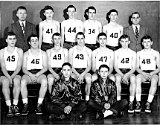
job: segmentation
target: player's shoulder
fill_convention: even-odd
[[[152,49],[152,52],[156,54],[160,54],[158,53],[160,52],[154,49]]]
[[[17,47],[17,52],[22,53],[23,53],[23,50],[22,49]]]
[[[61,49],[65,52],[68,52],[68,49],[64,48]]]
[[[85,50],[89,53],[93,52],[92,51],[91,49],[85,46]]]

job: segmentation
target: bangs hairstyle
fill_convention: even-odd
[[[67,13],[69,8],[74,8],[75,10],[76,12],[76,10],[75,6],[71,5],[70,4],[67,8]]]
[[[45,6],[43,10],[46,11],[44,10],[49,10],[49,9],[53,11],[54,12],[53,8],[51,6],[47,5],[48,6]]]
[[[120,36],[119,41],[119,42],[123,39],[127,39],[127,37],[130,42],[130,37],[128,35],[124,34]]]
[[[5,39],[6,38],[7,40],[8,36],[15,36],[16,38],[16,34],[13,32],[7,32]]]
[[[87,10],[88,13],[89,11],[89,9],[95,10],[95,14],[96,12],[96,8],[93,6],[89,6]]]
[[[84,39],[85,37],[85,36],[83,32],[78,32],[76,35],[76,39],[78,35],[83,35]]]
[[[101,66],[100,64],[99,70],[100,72],[101,68],[107,68],[109,72],[110,69],[107,65],[103,64]]]
[[[150,39],[152,42],[152,40],[151,36],[147,35],[146,35],[142,37],[141,42],[142,43],[144,39]]]
[[[18,10],[22,9],[27,11],[26,7],[22,6],[19,6],[16,11],[18,12]]]
[[[54,36],[61,36],[61,34],[57,32],[52,35],[52,39],[54,39]]]
[[[97,38],[99,39],[100,36],[105,36],[107,39],[107,35],[103,32],[102,32],[98,34]]]
[[[27,40],[29,43],[31,39],[33,37],[37,37],[37,38],[39,37],[35,34],[33,34],[29,36]]]
[[[65,66],[70,66],[68,67],[72,68],[72,66],[69,62],[65,62],[64,64],[63,62],[62,68]]]

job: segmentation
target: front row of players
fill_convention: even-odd
[[[85,99],[88,103],[89,107],[94,111],[98,112],[100,117],[106,117],[109,115],[116,114],[122,110],[127,104],[127,100],[121,100],[121,83],[130,84],[130,91],[129,108],[128,112],[132,113],[141,111],[141,83],[145,81],[151,81],[151,85],[145,111],[147,112],[151,112],[150,106],[157,88],[159,67],[159,52],[158,52],[150,48],[153,43],[150,36],[144,36],[142,39],[142,44],[145,48],[137,53],[128,48],[130,41],[128,35],[122,35],[119,40],[122,47],[114,52],[106,47],[107,37],[105,33],[100,33],[98,36],[98,40],[100,47],[92,52],[89,48],[85,47],[85,35],[81,32],[77,33],[76,37],[77,45],[70,49],[69,51],[61,47],[61,37],[59,33],[55,33],[52,38],[54,45],[54,47],[48,50],[47,53],[39,49],[38,44],[39,44],[37,35],[31,35],[29,38],[30,49],[23,55],[23,51],[15,46],[16,40],[16,34],[9,32],[6,39],[7,45],[0,53],[1,67],[3,75],[0,77],[0,81],[2,84],[2,91],[6,100],[6,104],[9,108],[7,116],[20,115],[18,105],[17,107],[20,91],[21,93],[24,106],[21,115],[28,115],[28,98],[27,84],[41,83],[41,86],[39,92],[39,96],[37,104],[36,114],[39,115],[43,113],[41,107],[48,87],[48,89],[53,103],[47,105],[49,113],[69,114],[73,111],[78,102],[82,101],[81,92],[79,86],[85,83]],[[10,93],[10,86],[13,86],[13,105],[11,104]],[[87,109],[83,103],[78,106],[80,113]],[[134,109],[133,101],[136,96],[136,108]],[[24,74],[21,79],[20,72],[21,66]],[[116,75],[111,74],[113,70],[113,66],[116,72]],[[50,72],[46,77],[45,73],[48,68]],[[90,72],[92,66],[93,76]],[[60,104],[62,104],[65,103],[64,108]],[[61,111],[56,112],[57,108]],[[62,98],[61,95],[65,95]],[[65,102],[62,101],[64,98]],[[58,105],[53,104],[58,103]]]

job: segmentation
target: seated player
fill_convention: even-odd
[[[87,48],[85,45],[85,36],[83,32],[78,32],[76,36],[76,39],[77,45],[75,46],[69,50],[69,60],[71,64],[74,67],[72,67],[74,76],[81,84],[85,78],[86,84],[85,88],[86,96],[86,101],[90,100],[89,99],[90,90],[91,82],[91,75],[92,74],[88,73],[91,69],[91,56],[92,52],[91,49]]]
[[[78,81],[71,77],[72,71],[72,67],[70,63],[66,62],[62,65],[62,77],[56,82],[55,87],[54,87],[52,92],[51,99],[52,102],[49,102],[47,105],[47,110],[49,114],[54,114],[56,118],[57,117],[65,118],[63,117],[69,115],[71,119],[71,123],[73,119],[77,117],[78,118],[81,113],[82,113],[86,110],[86,106],[84,101],[82,101],[82,96],[81,89],[80,85]]]
[[[98,41],[100,45],[100,47],[93,51],[92,54],[92,70],[94,73],[92,76],[92,82],[96,80],[98,77],[98,70],[100,65],[105,64],[110,68],[109,72],[108,76],[109,74],[109,78],[113,80],[114,81],[115,81],[115,77],[112,75],[111,74],[113,70],[114,56],[114,52],[106,47],[107,38],[106,34],[102,32],[103,33],[99,33],[97,39],[98,37]]]
[[[48,60],[48,67],[51,74],[48,75],[47,78],[48,76],[48,81],[49,93],[51,94],[52,87],[55,81],[59,80],[61,75],[62,64],[65,62],[68,62],[68,50],[66,48],[62,48],[61,45],[61,37],[60,33],[54,33],[52,37],[52,40],[54,47],[46,51],[47,52]]]
[[[37,106],[36,113],[37,115],[41,115],[42,114],[42,110],[41,108],[43,100],[47,90],[47,79],[45,75],[44,74],[47,70],[47,57],[46,52],[42,51],[38,46],[39,42],[38,41],[38,36],[33,34],[28,39],[30,45],[30,49],[26,52],[24,54],[23,65],[22,69],[23,69],[24,74],[21,81],[21,91],[22,99],[24,106],[23,110],[22,111],[22,115],[28,115],[28,95],[27,84],[35,84],[40,83],[41,85],[39,92],[39,94]]]
[[[17,105],[18,105],[20,90],[20,83],[21,77],[19,74],[19,73],[21,69],[23,58],[23,51],[21,48],[15,47],[16,42],[17,40],[16,35],[12,32],[8,32],[6,37],[7,47],[3,48],[0,52],[0,57],[1,65],[2,75],[0,79],[2,80],[0,80],[2,83],[2,92],[3,92],[6,103],[7,107],[8,105],[8,110],[7,115],[8,117],[12,117],[13,115],[18,116],[20,115],[19,109]],[[10,87],[13,87],[13,92],[12,90],[13,96],[13,104],[12,106],[11,101],[12,103],[10,95],[11,91],[10,92]]]
[[[98,120],[99,119],[105,118],[111,115],[119,116],[118,115],[119,113],[125,109],[128,103],[126,99],[119,101],[116,100],[116,92],[117,94],[116,86],[115,82],[109,79],[108,80],[109,67],[107,65],[103,64],[99,67],[99,71],[98,72],[100,77],[95,81],[92,83],[91,88],[91,96],[89,101],[88,104],[89,111],[94,112],[99,114]]]
[[[135,95],[136,79],[134,73],[136,69],[136,52],[135,52],[129,48],[128,47],[130,43],[130,40],[128,35],[122,35],[119,39],[119,41],[121,46],[122,47],[115,51],[115,62],[114,67],[115,65],[115,71],[118,73],[114,76],[116,76],[117,95],[117,100],[121,100],[121,84],[126,84],[130,86],[129,88],[130,94],[129,101],[130,101],[129,105],[129,109],[128,111],[129,113],[133,113],[134,111],[133,107],[133,103]]]
[[[147,101],[145,105],[145,112],[150,113],[151,113],[151,104],[152,102],[157,89],[158,77],[157,73],[159,73],[160,62],[159,59],[159,52],[151,48],[151,47],[153,43],[152,38],[150,36],[146,35],[147,36],[142,37],[142,44],[144,48],[144,49],[140,50],[142,51],[137,52],[137,72],[139,73],[136,78],[136,100],[137,102],[135,112],[141,112],[141,105],[140,100],[141,102],[141,97],[142,91],[141,84],[146,81],[150,81],[151,87],[150,85],[149,93]]]

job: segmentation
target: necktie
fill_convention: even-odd
[[[135,25],[135,35],[138,40],[138,38],[139,34],[138,29],[137,25],[136,27]]]
[[[25,29],[24,25],[23,21],[21,24],[23,35],[25,32],[24,27]]]

